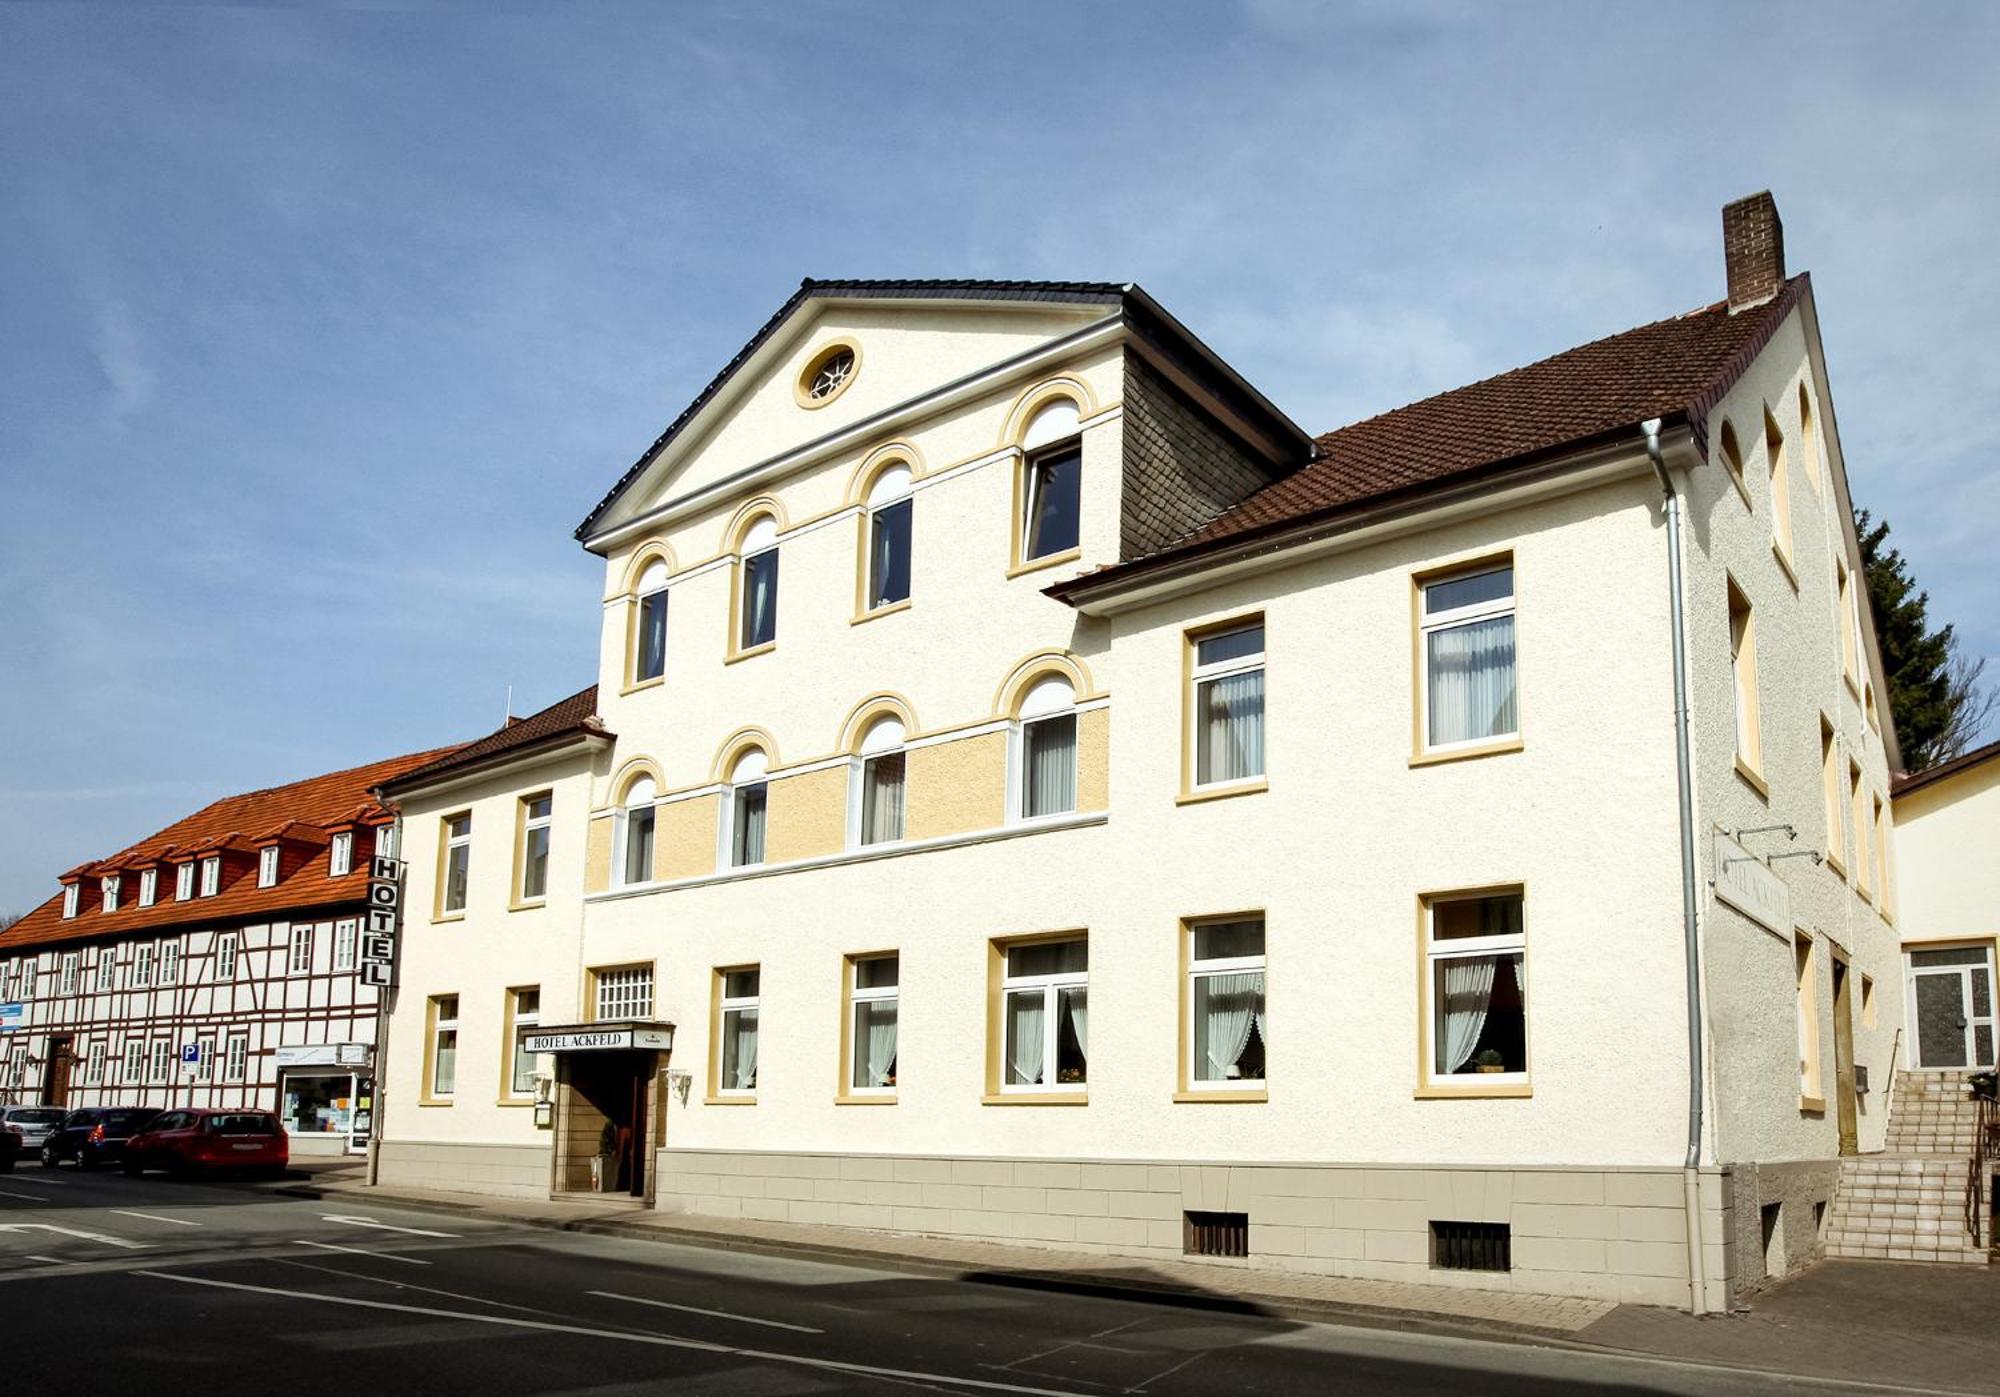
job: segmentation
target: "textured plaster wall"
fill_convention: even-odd
[[[719,841],[718,823],[721,799],[713,794],[671,802],[658,807],[655,852],[655,875],[662,880],[706,875],[715,871]]]
[[[1837,451],[1827,449],[1814,471],[1803,458],[1796,397],[1801,375],[1808,372],[1806,334],[1796,311],[1710,417],[1710,461],[1687,474],[1687,579],[1710,1053],[1713,1149],[1721,1162],[1830,1158],[1837,1151],[1830,946],[1842,948],[1852,965],[1855,1061],[1870,1068],[1874,1091],[1862,1098],[1858,1126],[1862,1151],[1881,1149],[1886,1121],[1891,1051],[1902,1014],[1897,932],[1849,880],[1802,857],[1771,865],[1788,886],[1795,927],[1816,937],[1821,1071],[1829,1106],[1823,1115],[1800,1110],[1794,955],[1790,937],[1775,934],[1707,894],[1715,873],[1709,830],[1790,823],[1799,831],[1796,844],[1775,833],[1745,837],[1757,854],[1828,848],[1820,763],[1820,716],[1837,728],[1843,778],[1849,754],[1859,757],[1868,791],[1886,796],[1888,775],[1882,735],[1866,719],[1857,693],[1843,680],[1834,559],[1843,548],[1854,565],[1859,559],[1836,484],[1841,469]],[[1750,599],[1755,617],[1763,760],[1768,798],[1735,772],[1735,695],[1729,657],[1727,578]],[[1764,445],[1764,405],[1768,403],[1790,447],[1794,584],[1772,550],[1771,478]],[[1747,505],[1722,465],[1719,441],[1723,422],[1732,421],[1744,452]],[[1861,974],[1874,981],[1878,1013],[1872,1029],[1860,1017]],[[1830,416],[1815,380],[1809,384],[1823,445]],[[1843,847],[1856,847],[1847,827]]]
[[[916,748],[908,754],[906,775],[909,803],[906,812],[906,834],[912,841],[999,827],[1004,822],[1007,734],[994,732],[967,739]]]
[[[839,852],[846,844],[846,813],[849,770],[843,765],[814,771],[771,783],[768,803],[766,857],[772,863]]]
[[[1900,872],[1901,927],[1907,940],[2000,936],[2000,792],[2000,760],[1992,760],[1895,801],[1897,862]]]
[[[1111,712],[1107,707],[1087,711],[1079,715],[1077,745],[1077,807],[1079,811],[1099,811],[1108,808],[1110,795],[1109,749]]]

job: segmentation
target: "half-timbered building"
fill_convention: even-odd
[[[453,749],[406,755],[265,790],[223,798],[130,847],[62,873],[60,891],[0,936],[0,1100],[56,1105],[251,1106],[279,1110],[299,1153],[338,1153],[364,1146],[371,1129],[378,993],[359,973],[371,858],[393,852],[394,814],[370,793],[376,786]]]

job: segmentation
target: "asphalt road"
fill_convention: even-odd
[[[1643,1393],[1856,1393],[1861,1385],[1779,1378],[1641,1358],[1341,1326],[742,1253],[509,1227],[456,1216],[298,1198],[257,1186],[41,1170],[31,1164],[0,1179],[0,1364],[12,1389],[168,1394],[479,1393],[616,1397],[644,1393],[763,1397],[829,1393],[1102,1394]]]

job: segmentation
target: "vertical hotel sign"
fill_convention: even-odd
[[[401,917],[401,892],[405,867],[401,860],[378,855],[371,859],[368,890],[368,912],[362,946],[361,979],[364,984],[385,989],[394,987],[396,953]]]

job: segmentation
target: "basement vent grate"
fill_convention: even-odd
[[[1247,1213],[1185,1211],[1184,1216],[1184,1254],[1198,1256],[1243,1257],[1248,1256],[1249,1222]]]
[[[1511,1231],[1510,1224],[1432,1220],[1431,1225],[1431,1264],[1433,1268],[1504,1272],[1511,1270]]]

